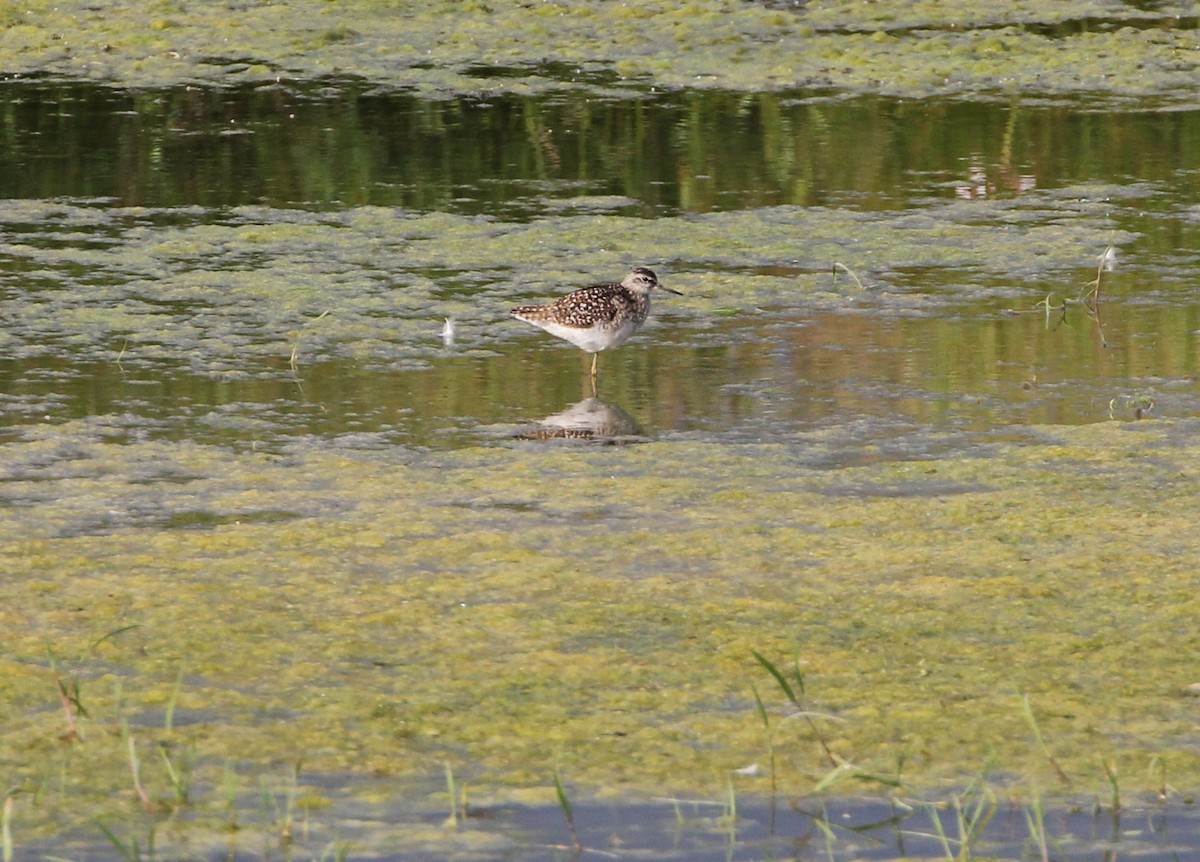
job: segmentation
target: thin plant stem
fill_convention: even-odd
[[[1117,768],[1114,764],[1107,760],[1103,760],[1102,763],[1105,774],[1111,789],[1111,804],[1114,812],[1121,810],[1120,792]]]
[[[190,795],[190,785],[191,765],[189,752],[185,750],[181,755],[181,762],[178,768],[171,760],[165,743],[159,743],[159,752],[168,774],[174,797],[174,807],[179,808],[188,804]]]
[[[796,690],[802,695],[804,691],[803,675],[799,667],[799,657],[797,653],[793,659],[793,674],[796,684],[795,689],[788,681],[774,663],[756,650],[752,650],[753,655],[775,680],[787,698],[796,708],[798,712],[807,722],[830,762],[835,767],[841,766],[842,762],[831,750],[809,712],[805,708]]]
[[[1100,311],[1100,303],[1102,279],[1102,274],[1113,250],[1113,246],[1109,245],[1099,257],[1097,267],[1095,279],[1087,284],[1079,298],[1088,305],[1090,316],[1095,320],[1100,341],[1102,347],[1109,346],[1104,334]]]
[[[184,673],[184,667],[181,665],[177,674],[166,708],[164,720],[164,724],[165,730],[169,732],[173,730],[173,723],[175,711],[182,685]]]
[[[1042,799],[1035,783],[1031,783],[1031,791],[1032,797],[1031,808],[1024,811],[1028,830],[1039,851],[1041,862],[1050,862],[1045,821],[1045,813]]]
[[[773,803],[777,795],[776,757],[773,736],[773,730],[763,701],[755,685],[751,683],[752,688],[760,718],[766,730],[770,771],[771,796]]]
[[[1071,786],[1072,782],[1050,751],[1043,737],[1036,719],[1033,713],[1029,695],[1022,695],[1022,701],[1024,713],[1040,748],[1062,783],[1067,786]]]
[[[314,318],[305,322],[296,335],[296,341],[292,348],[289,360],[289,366],[293,372],[298,371],[300,356],[300,343],[305,331],[311,324],[315,323],[330,314],[330,310],[325,310],[321,314]]]
[[[1157,770],[1157,782],[1158,788],[1157,793],[1160,801],[1166,801],[1168,794],[1167,765],[1166,758],[1161,755],[1157,755],[1151,759],[1149,767],[1149,772],[1152,778]]]
[[[459,826],[458,807],[456,799],[456,790],[452,767],[448,761],[444,763],[444,767],[450,804],[450,815],[446,822],[448,825],[457,830]]]
[[[578,856],[584,849],[577,830],[573,808],[565,790],[561,777],[560,771],[556,766],[554,774],[554,783],[558,800],[565,816],[572,842],[573,852]]]
[[[0,816],[0,847],[2,847],[2,856],[3,862],[12,862],[14,854],[14,848],[11,825],[14,807],[14,799],[13,795],[8,795],[4,803],[2,816]]]
[[[140,780],[140,763],[133,734],[129,730],[128,725],[123,723],[122,732],[126,739],[130,766],[135,791],[146,810],[152,810],[153,806],[152,800]]]
[[[840,269],[848,274],[852,277],[859,289],[865,291],[865,288],[860,280],[853,270],[844,264],[835,261],[832,266],[833,278],[834,285],[836,286],[837,276],[838,269]]]

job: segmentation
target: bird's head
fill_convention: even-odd
[[[659,283],[656,274],[650,269],[643,267],[635,267],[626,274],[621,283],[624,288],[647,294],[655,288],[659,288],[678,295],[682,295],[680,292],[664,286]]]

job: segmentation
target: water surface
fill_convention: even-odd
[[[315,827],[305,850],[336,853],[339,829],[380,857],[404,847],[458,848],[429,792],[387,782],[456,772],[504,827],[464,831],[484,849],[534,859],[565,852],[550,779],[560,767],[581,792],[637,800],[679,791],[718,800],[731,784],[755,801],[768,791],[765,717],[772,717],[788,792],[804,806],[830,769],[750,655],[798,651],[836,748],[874,776],[903,773],[918,794],[946,799],[992,768],[1056,781],[1020,710],[1024,693],[1073,783],[1061,787],[1054,829],[1069,859],[1116,849],[1171,859],[1176,807],[1153,813],[1136,837],[1092,813],[1108,786],[1098,763],[1118,762],[1130,796],[1162,791],[1188,820],[1187,781],[1196,773],[1193,680],[1195,470],[1200,113],[1037,104],[634,89],[425,99],[333,77],[319,82],[129,90],[49,81],[4,82],[0,154],[0,415],[4,588],[19,843],[67,856],[58,834],[106,849],[95,818],[122,840],[166,839],[181,814],[183,855],[207,855],[244,820],[246,845],[276,847],[300,810]],[[507,309],[620,273],[647,264],[684,296],[663,296],[643,332],[601,361],[594,391],[580,352],[508,317]],[[822,859],[939,855],[925,818],[910,837],[830,838],[806,815],[764,835],[766,811],[747,801],[741,826],[689,812],[677,845],[666,808],[625,809],[644,846],[687,859],[821,844]],[[1006,859],[1028,854],[1021,801],[991,848]],[[578,819],[588,847],[614,844],[594,831],[604,808],[582,803]],[[421,813],[395,834],[373,805]],[[143,812],[131,786],[131,750],[150,798]],[[90,716],[72,716],[70,681],[81,682]],[[179,801],[179,765],[195,771],[193,798]],[[511,801],[536,787],[533,814]]]
[[[976,430],[1010,424],[1100,421],[1138,399],[1152,400],[1159,415],[1189,415],[1194,405],[1196,113],[1095,113],[1056,107],[864,99],[835,103],[793,94],[676,93],[605,101],[582,95],[424,100],[331,80],[322,84],[133,93],[80,84],[10,84],[0,186],[6,247],[6,425],[21,424],[32,411],[53,419],[103,412],[162,432],[209,436],[219,408],[219,437],[364,430],[401,444],[457,440],[460,427],[520,422],[557,411],[587,395],[574,350],[507,319],[506,309],[647,264],[690,297],[665,297],[636,347],[605,356],[604,394],[650,429],[773,437],[821,423],[879,418]],[[1079,300],[1111,244],[1099,317]],[[446,347],[438,337],[444,316],[458,320],[456,343]],[[253,432],[237,431],[237,414],[254,413]],[[789,248],[785,224],[795,213],[800,232]],[[255,229],[284,219],[295,229]]]

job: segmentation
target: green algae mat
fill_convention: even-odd
[[[1151,9],[1118,2],[999,3],[979,2],[812,2],[795,9],[783,4],[706,0],[675,2],[603,3],[568,0],[553,2],[422,3],[367,0],[334,3],[311,0],[235,4],[173,0],[134,4],[88,0],[25,0],[0,11],[0,66],[8,74],[61,76],[139,88],[348,75],[428,94],[539,91],[582,85],[604,93],[620,87],[715,88],[746,90],[823,88],[844,93],[870,92],[917,98],[939,95],[1060,98],[1081,96],[1188,105],[1193,99],[1200,58],[1195,32],[1195,9],[1189,4],[1157,4]]]
[[[817,432],[788,445],[736,446],[675,442],[616,447],[550,447],[516,443],[436,453],[304,446],[277,456],[185,443],[109,444],[83,421],[5,447],[6,487],[26,501],[6,511],[0,541],[6,578],[0,590],[5,773],[13,786],[82,818],[121,804],[135,792],[128,759],[141,751],[140,786],[157,805],[171,803],[172,769],[154,750],[187,757],[196,786],[219,786],[223,775],[299,762],[314,773],[407,777],[438,775],[445,766],[483,788],[546,788],[555,770],[602,793],[720,792],[731,779],[742,792],[811,792],[830,776],[892,782],[909,793],[943,791],[979,774],[1038,776],[1044,785],[1087,795],[1104,793],[1111,772],[1129,793],[1195,788],[1198,774],[1196,682],[1200,474],[1194,421],[1032,428],[1018,439],[981,441],[973,455],[822,470],[805,459],[829,441]],[[754,652],[790,675],[797,659],[809,722],[802,721]],[[145,511],[146,525],[108,529],[105,518],[115,506]]]
[[[766,330],[796,323],[779,309],[922,315],[945,312],[952,288],[971,301],[1031,281],[1074,296],[1106,244],[1139,246],[1154,262],[1113,277],[1117,300],[1145,300],[1153,266],[1190,273],[1175,236],[1144,217],[1158,191],[1108,178],[1035,193],[883,213],[784,207],[642,219],[607,214],[627,198],[533,220],[371,207],[230,206],[217,217],[69,198],[4,202],[5,262],[28,279],[4,300],[0,346],[45,388],[10,392],[0,452],[0,775],[6,783],[0,852],[43,846],[72,855],[56,838],[103,830],[123,859],[144,855],[123,825],[132,815],[178,828],[188,852],[201,856],[269,820],[274,841],[314,824],[437,801],[455,820],[473,804],[556,803],[555,780],[593,798],[854,794],[946,798],[981,783],[1022,799],[1163,798],[1191,805],[1200,777],[1199,423],[1187,416],[1195,322],[1185,314],[1110,322],[1114,416],[1171,418],[923,432],[921,447],[889,447],[886,421],[860,434],[848,459],[844,423],[797,423],[759,440],[677,432],[586,446],[515,441],[511,419],[576,388],[574,374],[530,374],[523,331],[490,329],[495,309],[540,297],[650,250],[681,265],[663,280],[686,291],[667,306],[693,359],[709,346],[741,352],[757,371],[779,361]],[[862,93],[1175,109],[1195,103],[1199,54],[1192,8],[1111,3],[638,3],[27,2],[0,8],[0,62],[9,83],[54,77],[137,91],[347,78],[436,99],[575,90],[603,99],[681,88],[836,98]],[[362,400],[403,414],[403,398],[436,404],[435,415],[483,424],[438,446],[435,432],[397,445],[327,412],[321,370],[360,364],[377,374]],[[158,390],[132,418],[76,384],[90,373]],[[673,382],[673,404],[722,411],[699,359]],[[363,852],[386,846],[445,848],[446,829],[374,831]],[[251,403],[223,385],[253,378],[266,405],[314,395],[301,416]],[[460,319],[461,354],[445,363],[436,331],[445,316]],[[396,372],[429,370],[422,386],[397,395]],[[854,273],[826,274],[833,259],[872,269],[864,290]],[[1061,336],[1079,343],[1105,338],[1098,320]],[[906,274],[923,285],[940,272],[939,297],[904,290]],[[1196,222],[1194,204],[1170,198],[1180,226]],[[469,852],[484,857],[496,846],[464,829]],[[958,356],[993,349],[956,336]],[[717,326],[764,311],[761,325]],[[639,391],[613,376],[624,403]],[[1128,393],[1143,383],[1165,403]]]

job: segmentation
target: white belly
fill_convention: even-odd
[[[535,323],[552,335],[563,339],[590,353],[595,353],[608,348],[616,347],[622,344],[637,331],[638,325],[631,320],[611,328],[595,328],[583,329],[567,326],[551,321],[539,322]]]

